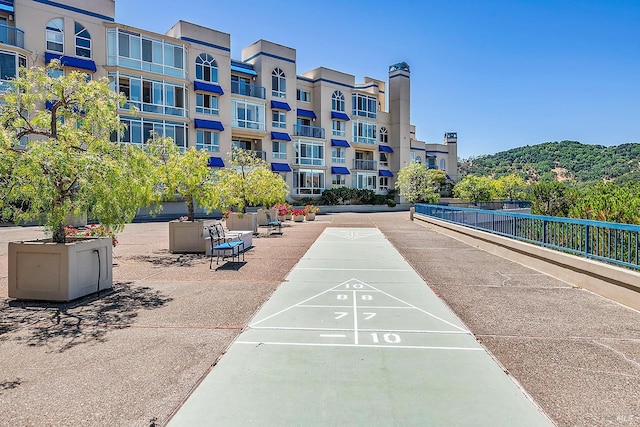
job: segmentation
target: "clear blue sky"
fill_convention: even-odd
[[[232,58],[241,60],[241,50],[261,38],[296,49],[298,74],[322,66],[355,75],[357,83],[365,76],[387,81],[389,64],[405,61],[411,68],[412,123],[416,125],[418,140],[441,143],[444,132],[458,131],[460,157],[491,154],[511,148],[549,141],[574,140],[590,144],[617,145],[628,142],[640,142],[640,0],[387,0],[351,1],[323,0],[311,2],[292,0],[269,1],[259,0],[232,1],[228,0],[116,0],[116,22],[163,33],[181,19],[231,34]]]

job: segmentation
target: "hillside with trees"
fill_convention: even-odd
[[[640,181],[640,143],[631,143],[608,147],[600,145],[589,145],[574,141],[563,141],[559,142],[547,142],[537,145],[520,147],[490,155],[485,155],[462,160],[459,165],[461,178],[470,175],[497,178],[514,174],[531,183],[542,181],[567,181],[577,184],[592,182],[614,182],[618,184]]]

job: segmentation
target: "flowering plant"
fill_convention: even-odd
[[[178,221],[183,222],[188,221],[188,216],[180,216],[178,220]]]
[[[293,209],[292,211],[292,215],[295,216],[302,216],[306,215],[307,211],[304,209]]]
[[[290,204],[287,202],[285,202],[284,205],[286,209],[286,213],[288,214],[292,214],[294,209],[294,207]]]
[[[115,247],[118,243],[115,233],[109,229],[99,224],[90,224],[85,227],[78,228],[71,226],[64,226],[64,232],[66,237],[111,237],[113,247]]]
[[[222,217],[224,220],[228,219],[229,215],[233,212],[229,209],[228,209],[224,211]]]
[[[309,204],[305,206],[305,210],[309,213],[315,213],[313,214],[320,212],[320,208],[318,206],[310,204]]]
[[[287,207],[284,205],[279,203],[274,206],[275,210],[276,209],[279,216],[285,216],[287,213]]]

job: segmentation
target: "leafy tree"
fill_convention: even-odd
[[[289,191],[288,186],[281,176],[271,171],[267,162],[248,151],[236,148],[232,152],[229,157],[228,166],[220,169],[214,173],[214,179],[217,191],[212,194],[212,205],[225,209],[234,207],[239,211],[245,214],[247,206],[272,206],[277,203],[283,203]]]
[[[514,173],[498,178],[495,183],[495,187],[497,191],[497,196],[512,201],[518,199],[523,199],[526,195],[525,191],[526,185],[524,179]]]
[[[204,207],[208,213],[218,208],[214,194],[216,187],[213,180],[211,168],[207,164],[209,157],[208,151],[189,148],[182,154],[172,138],[156,136],[148,141],[147,145],[150,152],[155,160],[158,174],[157,181],[163,188],[165,194],[171,197],[177,195],[183,198],[187,204],[188,216],[188,221],[194,221],[194,211],[196,206]]]
[[[54,79],[44,68],[20,69],[19,76],[11,82],[12,89],[5,93],[4,102],[0,107],[0,166],[5,211],[16,221],[41,221],[52,235],[52,241],[59,243],[65,243],[64,225],[66,217],[71,213],[80,214],[85,212],[106,227],[117,231],[133,218],[139,207],[147,205],[153,198],[154,183],[148,172],[151,168],[151,160],[144,151],[131,145],[120,145],[110,141],[111,134],[121,129],[116,109],[125,102],[124,97],[111,91],[107,78],[87,81],[85,73],[75,72]],[[51,68],[60,67],[59,61],[52,61]]]
[[[443,172],[441,171],[429,170],[419,163],[410,163],[398,172],[398,176],[395,187],[399,190],[400,194],[410,203],[424,202],[427,203],[436,203],[439,199],[439,195],[438,191],[439,187],[437,172]]]
[[[569,212],[570,217],[621,223],[634,224],[640,224],[640,183],[635,182],[626,184],[621,186],[611,183],[603,183],[585,188],[580,191],[579,195],[571,206]]]
[[[532,186],[531,197],[531,210],[533,214],[567,217],[571,206],[576,200],[576,192],[571,188],[565,184],[555,181],[543,181]]]
[[[456,184],[453,190],[455,197],[465,200],[468,200],[473,203],[484,202],[493,200],[495,192],[495,186],[493,181],[489,178],[470,175],[464,178]]]

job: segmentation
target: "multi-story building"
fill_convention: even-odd
[[[358,84],[353,75],[322,67],[299,74],[296,65],[296,49],[260,40],[242,50],[241,59],[231,59],[230,34],[182,21],[177,23],[163,35],[119,24],[115,20],[115,0],[0,0],[0,78],[3,84],[16,75],[19,66],[44,65],[59,58],[65,71],[78,69],[95,78],[107,76],[114,90],[125,94],[129,103],[119,112],[126,131],[116,138],[123,143],[141,144],[155,133],[172,137],[179,148],[194,147],[210,151],[210,167],[223,167],[233,146],[250,150],[270,163],[272,170],[282,175],[290,186],[292,199],[319,196],[324,189],[340,186],[371,189],[383,194],[393,186],[398,171],[409,162],[419,162],[430,168],[443,169],[452,180],[457,180],[457,133],[445,133],[444,144],[428,144],[415,139],[415,128],[410,122],[410,68],[405,62],[389,66],[388,82],[366,77]]]

